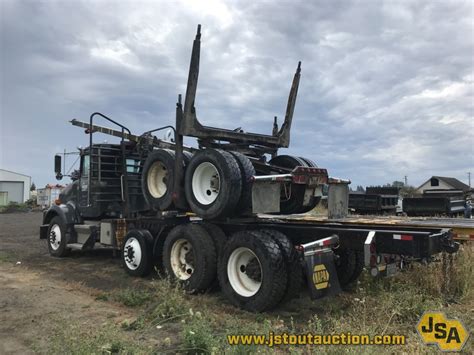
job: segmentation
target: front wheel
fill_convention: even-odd
[[[67,247],[67,238],[66,234],[67,230],[67,226],[61,217],[55,215],[50,222],[48,229],[48,248],[50,255],[57,257],[64,257],[69,253],[69,249]]]

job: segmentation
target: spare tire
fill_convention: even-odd
[[[203,219],[216,219],[225,217],[230,215],[234,212],[241,195],[242,187],[242,178],[238,163],[234,157],[229,153],[221,150],[210,149],[206,149],[195,153],[186,169],[185,178],[185,192],[187,201],[193,212]]]
[[[249,158],[243,154],[238,152],[231,152],[231,153],[237,161],[241,172],[242,184],[242,190],[239,203],[238,201],[236,210],[246,214],[250,214],[252,205],[252,183],[251,178],[256,174],[255,169]]]
[[[299,213],[302,213],[309,212],[317,206],[321,199],[321,196],[313,196],[308,206],[303,206]],[[317,165],[313,160],[303,157],[298,157],[305,162],[307,167],[317,167]]]
[[[173,194],[175,155],[174,151],[166,149],[161,149],[157,150],[153,150],[148,156],[143,167],[142,180],[142,189],[144,196],[150,207],[156,210],[165,210],[170,208],[173,203]]]
[[[282,198],[280,202],[280,214],[295,214],[300,213],[303,208],[303,204],[305,191],[305,187],[304,185],[289,183],[283,183],[282,186]],[[298,166],[307,166],[306,162],[299,158],[294,156],[284,155],[280,155],[270,160],[269,164],[284,168],[293,169]]]

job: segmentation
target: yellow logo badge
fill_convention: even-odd
[[[443,312],[425,312],[422,316],[416,327],[417,331],[425,344],[436,344],[441,351],[460,351],[467,341],[469,337],[469,333],[467,329],[458,319],[448,319]]]
[[[324,264],[319,264],[314,266],[313,271],[313,282],[317,290],[323,289],[328,287],[329,279],[329,273],[326,268]]]

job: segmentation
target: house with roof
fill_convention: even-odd
[[[466,184],[455,178],[449,177],[436,176],[432,176],[432,177],[418,187],[417,192],[422,195],[426,190],[457,190],[461,192],[466,193],[472,189]]]

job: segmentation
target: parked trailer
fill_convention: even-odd
[[[365,265],[375,275],[390,275],[410,261],[428,261],[441,252],[455,253],[459,246],[453,239],[449,229],[360,226],[345,226],[339,223],[301,222],[284,216],[311,210],[320,199],[323,185],[329,183],[328,204],[333,219],[347,215],[349,181],[329,177],[326,171],[307,158],[276,154],[280,148],[289,146],[290,130],[301,70],[300,62],[293,78],[284,121],[279,130],[275,119],[272,135],[266,135],[202,126],[196,116],[195,100],[199,68],[200,32],[199,26],[194,42],[184,106],[179,95],[176,107],[176,127],[166,126],[134,136],[127,127],[100,113],[92,113],[88,123],[72,120],[73,125],[85,128],[89,138],[89,147],[80,150],[80,168],[72,183],[61,193],[58,204],[45,211],[39,237],[47,240],[50,255],[64,258],[72,249],[87,250],[103,246],[119,252],[125,269],[132,276],[145,276],[157,265],[190,292],[204,292],[219,285],[227,298],[235,305],[249,311],[264,311],[292,298],[300,289],[304,279],[314,299],[333,294],[356,280]],[[94,133],[104,133],[121,138],[120,144],[93,144]],[[151,133],[164,129],[175,130],[173,143],[158,139]],[[197,138],[200,149],[183,146],[184,136]],[[94,124],[99,117],[116,126],[116,130]],[[55,156],[55,173],[61,178],[61,157]],[[258,216],[258,213],[274,213],[270,217]]]
[[[403,198],[403,211],[409,216],[460,216],[464,214],[465,206],[465,199],[454,197],[424,197],[412,198]]]
[[[399,196],[399,188],[395,187],[367,187],[365,193],[354,192],[349,194],[349,208],[353,209],[356,213],[369,214],[394,214],[396,213]]]

